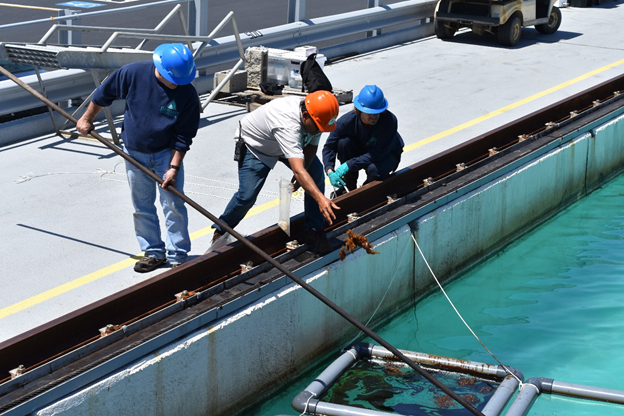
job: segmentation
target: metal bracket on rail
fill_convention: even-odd
[[[187,299],[192,296],[196,294],[196,292],[192,291],[182,290],[184,291],[175,294],[176,299],[176,303]]]
[[[288,252],[292,251],[301,246],[301,244],[299,244],[297,240],[293,240],[286,243],[286,248]]]
[[[349,213],[351,214],[347,214],[347,222],[350,223],[354,221],[355,221],[361,217],[357,214],[359,213]]]
[[[10,376],[11,374],[11,379],[15,379],[15,378],[19,377],[25,373],[25,367],[24,365],[20,365],[16,368],[11,370],[9,370]]]
[[[117,330],[116,326],[112,324],[109,324],[104,327],[99,329],[100,334],[101,338],[104,337]]]
[[[240,264],[241,268],[241,273],[244,273],[250,271],[253,267],[253,262],[249,261],[245,262],[247,263]]]

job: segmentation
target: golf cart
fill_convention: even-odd
[[[520,39],[522,27],[534,26],[538,32],[545,34],[551,34],[556,32],[560,25],[562,16],[560,10],[554,4],[556,0],[440,0],[436,7],[434,22],[435,33],[438,38],[443,39],[451,38],[457,30],[463,27],[467,27],[477,34],[491,33],[497,36],[499,43],[505,46],[515,46]]]

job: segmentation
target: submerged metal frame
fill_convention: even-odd
[[[374,416],[401,415],[392,413],[324,402],[319,399],[345,371],[352,367],[358,360],[374,358],[389,360],[396,360],[392,353],[382,347],[372,344],[360,343],[346,348],[340,356],[333,362],[309,385],[292,400],[292,407],[303,414],[320,414],[328,416]],[[482,413],[487,416],[500,416],[511,397],[515,394],[523,375],[520,371],[512,367],[488,364],[414,352],[402,351],[409,358],[420,365],[457,373],[465,373],[480,375],[490,378],[502,379],[499,386],[485,406]],[[624,391],[557,381],[549,378],[535,377],[523,383],[515,399],[504,414],[506,416],[525,416],[530,409],[538,396],[542,393],[556,394],[570,397],[624,404]]]
[[[530,386],[533,388],[522,388],[506,413],[506,416],[524,416],[531,407],[539,394],[544,393],[557,394],[577,398],[608,402],[619,404],[624,404],[624,391],[603,388],[557,381],[549,378],[536,377],[528,380],[524,384],[524,386]]]
[[[318,399],[344,372],[355,364],[358,360],[374,358],[387,360],[392,359],[396,360],[393,354],[384,348],[373,344],[361,343],[349,347],[309,385],[293,399],[292,407],[303,414],[320,414],[328,416],[351,416],[355,415],[370,416],[386,416],[392,413],[324,402]],[[486,405],[482,413],[487,416],[498,416],[515,392],[523,376],[521,372],[512,367],[506,367],[421,353],[405,351],[401,351],[414,362],[420,365],[457,373],[466,373],[500,380],[500,384]]]

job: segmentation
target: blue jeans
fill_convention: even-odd
[[[154,180],[126,160],[126,171],[131,193],[131,198],[135,211],[133,215],[135,232],[141,248],[146,255],[161,259],[166,257],[171,264],[180,264],[186,259],[190,250],[190,237],[188,231],[188,216],[186,207],[183,200],[160,187]],[[125,152],[160,177],[164,178],[171,162],[172,150],[168,149],[155,153],[144,153],[124,148]],[[155,204],[157,190],[158,190],[163,211],[167,230],[166,246],[162,240],[159,222]],[[183,193],[184,175],[184,167],[181,166],[176,179],[176,189]]]
[[[228,204],[224,212],[219,218],[229,226],[234,229],[253,206],[262,188],[271,169],[254,156],[252,152],[247,150],[244,157],[240,160],[238,165],[239,185],[238,190]],[[324,218],[321,213],[317,202],[306,192],[304,198],[305,220],[304,227],[308,229],[324,230]],[[325,186],[323,169],[320,161],[316,155],[307,170],[310,175],[321,192],[324,193]],[[225,232],[215,223],[212,227],[216,229],[222,234]],[[287,160],[281,160],[284,164],[290,168],[290,166]]]

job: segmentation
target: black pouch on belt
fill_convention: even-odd
[[[239,134],[235,144],[234,161],[239,161],[243,159],[245,155],[246,151],[246,146],[244,141],[242,138],[240,121],[239,124]]]

